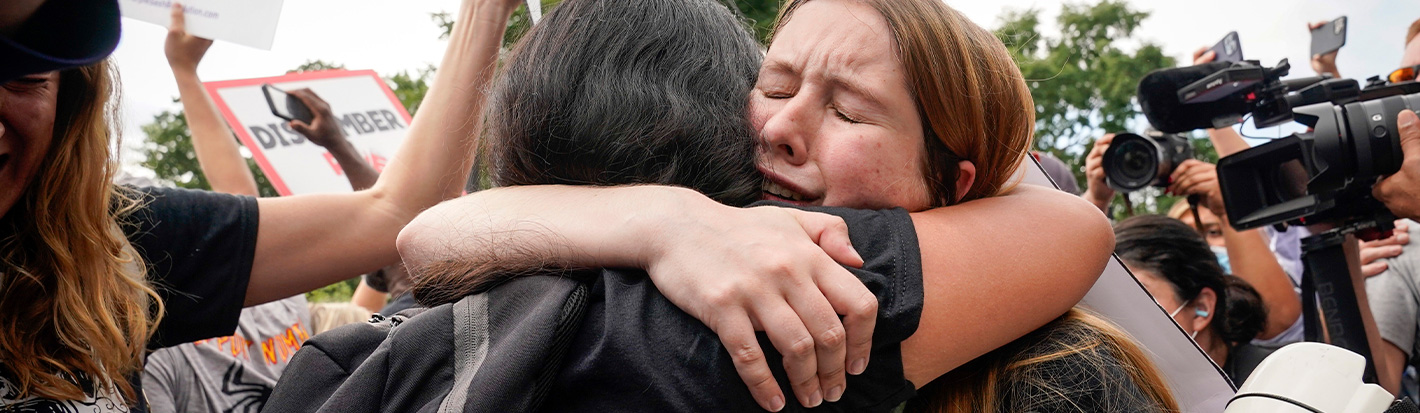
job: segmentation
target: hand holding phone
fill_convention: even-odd
[[[268,83],[262,85],[262,89],[271,112],[276,116],[289,121],[294,121],[299,120],[308,124],[313,121],[314,116],[310,109],[299,99],[279,89]]]
[[[1346,42],[1346,29],[1347,17],[1343,16],[1336,19],[1311,29],[1311,57],[1319,56],[1337,52]]]
[[[1227,62],[1239,62],[1244,60],[1237,31],[1231,31],[1226,36],[1208,50],[1215,52],[1214,61]]]

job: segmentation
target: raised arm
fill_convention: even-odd
[[[254,262],[245,302],[254,305],[306,291],[399,261],[394,241],[401,228],[424,209],[461,192],[473,160],[482,119],[484,93],[495,69],[497,52],[509,17],[519,1],[513,0],[465,0],[460,10],[439,72],[412,125],[407,139],[373,188],[348,194],[306,195],[259,199],[259,228]]]
[[[1200,197],[1200,208],[1206,208],[1223,221],[1221,227],[1232,273],[1245,280],[1257,290],[1268,311],[1266,327],[1257,338],[1270,339],[1284,332],[1293,325],[1301,314],[1301,302],[1291,278],[1282,268],[1275,255],[1269,248],[1265,235],[1259,230],[1236,231],[1231,225],[1225,210],[1215,165],[1195,160],[1188,160],[1181,164],[1171,177],[1172,185],[1169,190],[1178,195],[1195,195]],[[1193,219],[1185,216],[1185,223]]]
[[[192,36],[185,31],[185,19],[182,6],[175,2],[171,9],[172,24],[165,42],[164,51],[179,87],[180,98],[191,136],[192,145],[201,169],[213,191],[255,197],[260,195],[255,179],[239,151],[236,139],[220,116],[213,100],[203,86],[196,72],[197,67],[213,41]]]
[[[379,173],[362,158],[354,146],[348,141],[330,108],[329,104],[309,89],[300,89],[289,92],[309,108],[314,117],[309,124],[299,120],[290,121],[289,126],[315,144],[327,150],[337,162],[353,189],[357,191],[372,187],[379,177]]]

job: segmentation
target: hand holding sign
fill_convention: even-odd
[[[184,6],[181,10],[185,19],[185,31],[199,37],[222,40],[270,51],[281,10],[282,0],[245,0],[241,1],[219,0],[183,0]],[[160,25],[166,27],[171,24],[173,0],[118,0],[122,16]]]
[[[171,68],[175,71],[189,71],[194,72],[205,54],[212,44],[212,40],[192,36],[187,32],[183,6],[175,2],[171,9],[171,25],[165,43],[164,51]]]

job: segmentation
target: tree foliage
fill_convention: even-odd
[[[996,34],[1005,44],[1020,67],[1035,100],[1037,121],[1034,149],[1052,154],[1069,164],[1082,186],[1086,184],[1083,169],[1085,156],[1098,138],[1106,133],[1130,132],[1141,133],[1149,125],[1143,120],[1135,97],[1138,81],[1152,70],[1176,66],[1175,59],[1165,55],[1159,44],[1135,37],[1137,30],[1150,13],[1132,8],[1125,0],[1103,0],[1093,4],[1064,4],[1055,22],[1058,27],[1048,35],[1041,33],[1040,10],[1009,11],[1003,14]],[[1174,202],[1172,198],[1153,199],[1161,195],[1156,189],[1142,193],[1138,200],[1144,211],[1153,212],[1168,208]],[[1194,135],[1192,141],[1200,159],[1216,162],[1217,156],[1210,142],[1201,135]]]

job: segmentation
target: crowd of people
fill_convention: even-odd
[[[462,0],[442,63],[397,155],[382,171],[368,165],[346,138],[328,102],[309,89],[291,92],[313,115],[288,127],[333,155],[354,192],[265,198],[196,71],[212,41],[187,34],[182,6],[174,4],[164,51],[178,86],[195,153],[212,191],[118,184],[113,67],[106,57],[118,42],[118,2],[111,0],[19,0],[0,7],[0,410],[39,411],[800,411],[1014,412],[1180,411],[1182,404],[1147,348],[1109,319],[1079,305],[1114,255],[1130,270],[1163,311],[1235,383],[1241,384],[1273,350],[1304,339],[1301,244],[1309,228],[1237,230],[1231,226],[1214,164],[1189,159],[1172,172],[1169,193],[1193,196],[1164,215],[1137,215],[1113,223],[1103,158],[1114,136],[1101,136],[1086,156],[1083,186],[1057,158],[1030,152],[1036,123],[1030,90],[1005,45],[989,32],[938,0],[786,0],[765,46],[755,40],[739,13],[717,0],[563,0],[504,54],[499,48],[518,0]],[[1420,344],[1420,252],[1408,240],[1420,226],[1406,219],[1388,239],[1354,243],[1357,287],[1379,382],[1395,395],[1414,395],[1412,357]],[[1375,185],[1374,195],[1402,219],[1420,218],[1420,118],[1403,110],[1397,121],[1406,163]],[[350,304],[307,304],[304,292],[365,273]],[[1418,79],[1420,20],[1406,34],[1401,83]],[[460,196],[478,156],[486,158],[495,188]],[[1250,148],[1233,128],[1207,131],[1220,157]],[[1020,183],[1029,155],[1051,172],[1062,190]],[[1334,54],[1313,56],[1313,70],[1338,76]],[[1195,65],[1216,58],[1200,49]]]

